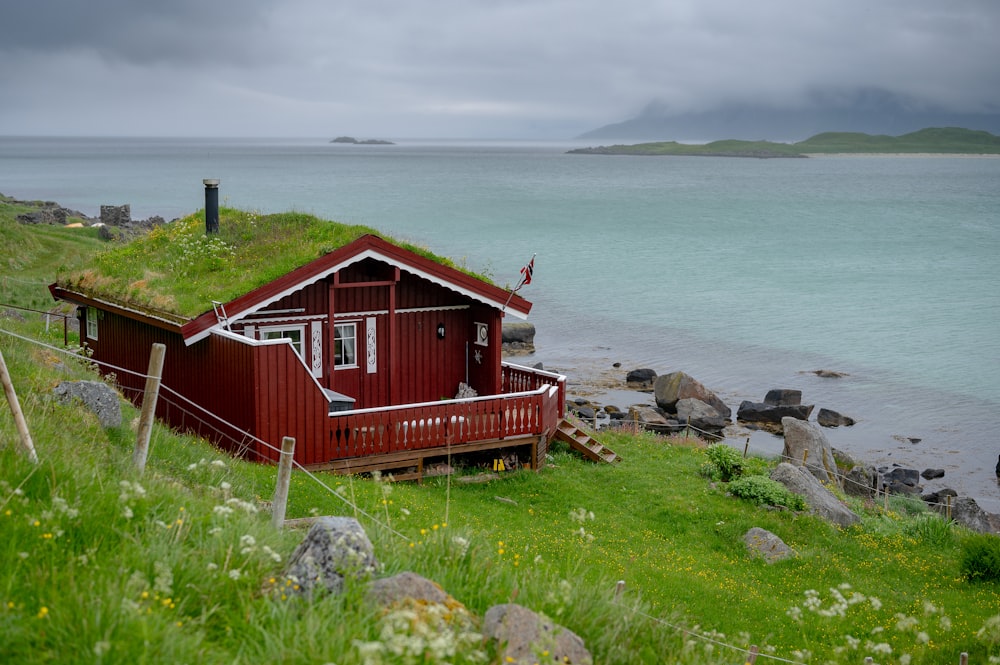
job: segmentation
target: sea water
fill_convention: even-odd
[[[681,369],[714,390],[736,411],[742,400],[760,401],[770,388],[801,389],[804,402],[838,411],[859,421],[854,427],[823,430],[834,445],[872,464],[944,468],[946,478],[926,484],[929,490],[948,486],[975,497],[988,510],[1000,513],[1000,491],[995,473],[1000,444],[994,419],[1000,400],[1000,159],[971,157],[833,156],[772,160],[694,157],[634,157],[566,154],[574,143],[399,140],[392,146],[330,144],[327,140],[0,138],[0,192],[17,198],[48,199],[95,217],[101,204],[130,204],[133,218],[182,216],[204,206],[202,178],[220,178],[222,205],[269,212],[297,210],[348,223],[361,223],[424,246],[512,287],[522,266],[535,255],[534,280],[518,292],[534,304],[529,320],[536,325],[536,354],[518,361],[566,372],[573,392],[587,393],[584,383],[620,381],[628,369],[649,367],[661,374]],[[770,454],[780,452],[781,440],[763,433],[738,432],[730,442]],[[652,402],[651,395],[607,388],[594,398],[621,406]],[[820,378],[816,369],[843,373],[842,378]]]

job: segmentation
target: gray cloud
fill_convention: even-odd
[[[806,4],[798,0],[625,0],[430,0],[418,1],[240,0],[145,2],[122,0],[14,0],[6,4],[0,34],[0,133],[325,136],[342,133],[385,136],[567,136],[631,116],[653,98],[678,111],[709,109],[721,103],[750,101],[792,106],[805,104],[816,91],[848,92],[862,88],[884,88],[923,103],[966,111],[1000,108],[1000,4],[992,0],[815,0]]]

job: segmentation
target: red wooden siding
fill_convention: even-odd
[[[253,357],[245,349],[219,344],[214,336],[188,347],[179,334],[152,327],[113,313],[101,312],[98,341],[92,345],[94,359],[107,364],[100,367],[103,373],[113,373],[124,394],[137,405],[141,404],[151,349],[155,342],[166,346],[162,385],[181,394],[194,405],[165,390],[161,391],[157,406],[157,416],[180,430],[192,430],[215,441],[226,450],[236,451],[246,437],[207,413],[213,413],[240,429],[253,431],[252,408],[248,408],[253,395]],[[120,371],[115,368],[121,368],[138,374]]]
[[[320,388],[289,344],[264,344],[251,347],[240,340],[212,336],[230,345],[242,345],[252,349],[256,371],[251,382],[254,392],[252,404],[256,414],[255,435],[279,449],[284,436],[296,438],[295,458],[300,461],[316,459],[325,437],[328,414],[328,401]],[[277,461],[279,452],[258,444],[258,452],[261,457]]]

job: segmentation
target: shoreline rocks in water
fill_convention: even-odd
[[[821,406],[814,422],[808,421],[816,405],[802,405],[802,392],[794,389],[776,388],[767,392],[762,402],[743,401],[733,421],[748,428],[764,430],[784,438],[782,461],[804,467],[821,482],[834,482],[848,495],[870,500],[886,493],[923,499],[929,509],[951,515],[951,519],[973,530],[1000,534],[1000,516],[983,511],[972,497],[960,497],[953,489],[945,488],[926,494],[919,480],[939,480],[945,476],[944,470],[930,468],[920,471],[899,466],[880,467],[855,461],[848,455],[832,448],[822,432],[823,428],[849,427],[855,424],[855,419]],[[718,396],[692,377],[679,371],[660,376],[652,369],[640,368],[622,372],[623,378],[617,382],[591,387],[646,392],[649,380],[653,381],[654,406],[639,404],[629,406],[626,412],[614,405],[601,405],[582,398],[568,401],[566,409],[597,426],[626,420],[635,426],[658,433],[669,434],[684,431],[689,426],[721,439],[730,423],[731,411]],[[824,378],[843,378],[846,374],[827,370],[813,372]],[[908,443],[919,443],[920,438],[902,437]],[[1000,479],[1000,459],[996,474]],[[615,363],[615,370],[621,369],[621,364]]]

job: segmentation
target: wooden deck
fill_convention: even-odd
[[[564,414],[565,377],[504,362],[503,369],[504,394],[388,407],[335,412],[329,414],[328,437],[323,451],[326,461],[305,466],[310,470],[320,470],[341,473],[391,472],[396,480],[422,478],[427,460],[491,450],[514,450],[526,466],[537,469],[543,465],[550,438],[555,434]]]

